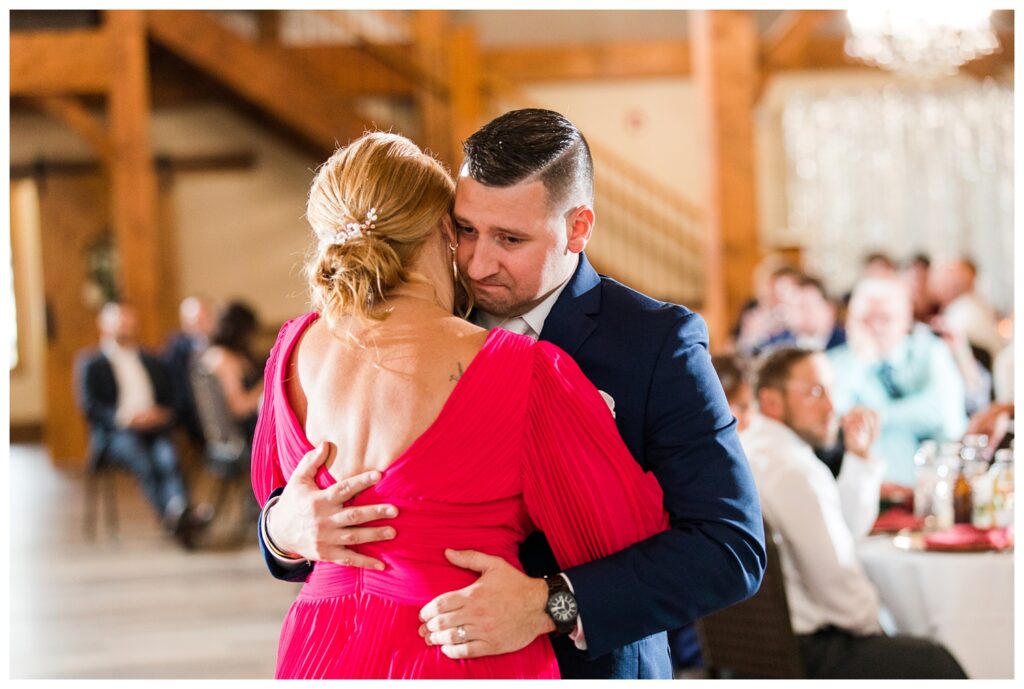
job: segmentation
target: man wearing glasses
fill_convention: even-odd
[[[885,636],[879,624],[879,596],[856,558],[855,540],[868,534],[878,514],[880,485],[886,465],[870,453],[879,431],[879,416],[870,410],[858,409],[838,420],[831,400],[831,367],[825,354],[800,348],[782,348],[767,356],[758,370],[755,392],[760,410],[740,437],[753,471],[767,525],[782,538],[779,548],[792,625],[809,678],[966,678],[961,667],[943,647],[923,639]],[[833,445],[842,425],[846,451],[838,478],[816,457],[814,449]]]

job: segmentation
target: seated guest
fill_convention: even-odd
[[[925,253],[917,253],[904,266],[902,275],[910,290],[912,298],[914,321],[928,323],[938,314],[938,306],[933,299],[929,284],[931,261]]]
[[[939,327],[961,335],[967,339],[986,368],[991,370],[993,360],[1006,343],[998,332],[996,312],[976,291],[975,284],[977,271],[973,262],[963,257],[939,262],[932,270],[930,285],[934,298],[941,307]]]
[[[200,364],[213,374],[220,383],[227,405],[246,439],[252,439],[263,392],[263,370],[252,351],[252,340],[258,329],[258,320],[252,309],[238,301],[228,304],[219,316],[210,339],[210,345],[200,358]]]
[[[717,354],[712,356],[712,364],[721,383],[730,409],[737,420],[737,431],[741,432],[746,429],[749,424],[753,409],[753,392],[749,379],[745,360],[738,355],[732,354]]]
[[[168,434],[174,419],[171,408],[172,392],[166,371],[158,359],[138,348],[136,337],[137,317],[133,308],[125,304],[109,303],[102,308],[98,321],[101,338],[99,350],[82,354],[75,367],[79,400],[90,427],[93,462],[104,456],[137,475],[146,497],[168,530],[187,548],[192,548],[195,535],[206,521],[190,509],[187,490],[179,466],[177,451]]]
[[[756,298],[744,306],[734,331],[735,349],[743,353],[751,353],[757,345],[783,330],[785,326],[784,319],[785,305],[789,300],[790,293],[796,288],[801,273],[790,265],[779,264],[779,260],[769,257],[759,265],[755,276],[757,293]]]
[[[878,433],[877,418],[870,414],[860,416],[860,423],[846,428],[846,458],[836,479],[814,454],[812,447],[834,444],[839,427],[830,396],[831,368],[825,354],[803,349],[783,348],[768,355],[758,370],[755,388],[759,411],[740,438],[755,478],[766,522],[781,536],[780,555],[792,625],[809,678],[966,678],[957,661],[943,648],[927,640],[883,635],[879,622],[879,595],[858,561],[854,541],[868,533],[879,511],[879,488],[885,464],[870,451]]]
[[[820,351],[831,349],[845,343],[846,339],[845,331],[837,321],[837,313],[835,305],[830,301],[820,280],[803,274],[799,279],[795,288],[788,293],[783,316],[785,329],[760,343],[756,349],[756,353],[763,353],[782,346],[795,346]]]
[[[214,324],[214,310],[209,301],[202,297],[190,296],[182,301],[179,308],[181,330],[173,335],[169,339],[161,358],[169,374],[173,398],[172,406],[178,423],[184,428],[193,442],[201,446],[204,441],[201,425],[197,416],[189,372],[191,366],[207,348]]]
[[[848,343],[828,352],[835,372],[834,399],[837,412],[843,413],[856,406],[869,407],[881,415],[881,430],[876,450],[887,463],[885,480],[909,486],[915,483],[913,456],[922,440],[952,441],[960,438],[966,426],[964,383],[949,348],[923,324],[913,325],[909,289],[899,278],[872,278],[861,281],[853,292],[847,322]]]

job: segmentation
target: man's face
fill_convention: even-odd
[[[789,307],[786,312],[787,325],[791,331],[799,335],[811,336],[826,332],[831,329],[834,324],[834,312],[832,307],[829,303],[816,288],[809,286],[802,286],[795,289],[791,295]]]
[[[790,377],[782,393],[782,418],[778,419],[814,448],[830,447],[837,441],[839,422],[834,410],[830,394],[831,382],[831,369],[827,358],[822,354],[814,354],[803,359],[791,368]]]
[[[526,182],[507,187],[488,187],[465,175],[460,175],[457,186],[454,213],[458,236],[457,262],[460,272],[467,277],[478,307],[495,316],[514,317],[527,312],[569,277],[576,264],[578,249],[569,247],[569,230],[565,214],[548,206],[546,189],[541,181]]]
[[[135,311],[132,307],[121,305],[114,307],[108,307],[101,317],[101,331],[104,336],[111,338],[123,347],[133,346],[136,342],[137,326],[137,316]]]
[[[912,321],[912,313],[907,293],[895,288],[892,295],[875,294],[855,295],[851,301],[847,321],[847,329],[851,347],[862,357],[870,360],[885,357],[903,342],[909,332]]]

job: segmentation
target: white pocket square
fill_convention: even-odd
[[[615,402],[614,398],[603,390],[599,390],[599,393],[604,400],[608,407],[613,417],[615,417]]]

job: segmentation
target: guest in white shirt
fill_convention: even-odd
[[[139,349],[136,337],[137,318],[134,309],[128,305],[109,303],[102,308],[98,321],[101,337],[99,351],[93,350],[82,355],[76,365],[79,400],[90,427],[91,460],[93,464],[106,460],[123,466],[136,475],[147,499],[170,532],[187,548],[191,548],[199,530],[209,520],[209,515],[198,515],[191,509],[175,446],[168,435],[173,421],[171,385],[166,371],[157,358]]]
[[[756,481],[766,523],[782,538],[779,548],[793,632],[797,635],[805,666],[811,678],[964,678],[963,670],[945,649],[927,640],[885,636],[879,626],[879,597],[856,557],[855,540],[866,535],[877,517],[884,463],[870,452],[879,431],[878,415],[863,408],[838,420],[831,401],[831,367],[825,354],[798,348],[782,348],[768,355],[759,367],[755,387],[759,412],[740,436]],[[834,445],[842,423],[847,450],[837,479],[817,457],[813,448]]]

